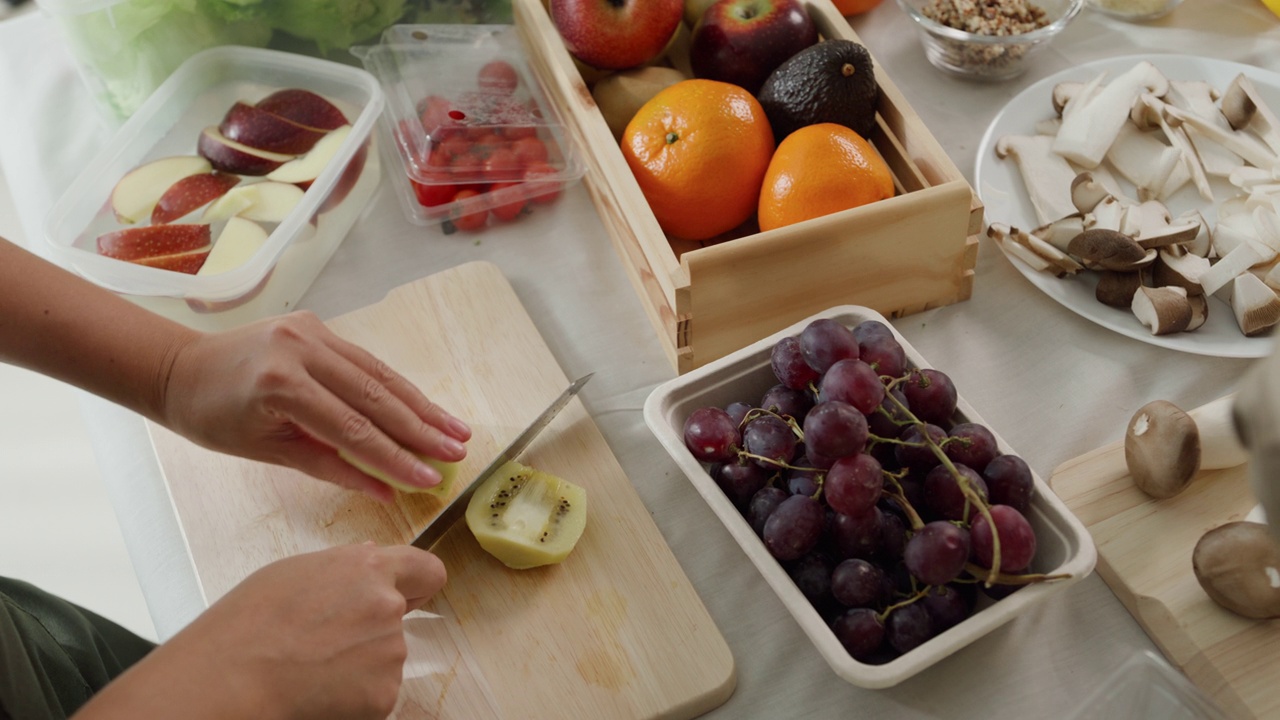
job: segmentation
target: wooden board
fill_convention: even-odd
[[[574,553],[562,565],[512,572],[482,550],[461,522],[435,548],[450,573],[447,588],[427,609],[443,617],[411,617],[405,622],[411,650],[397,718],[690,718],[725,702],[736,684],[733,660],[726,643],[579,399],[573,401],[522,456],[520,460],[574,481],[588,490],[589,524]],[[459,478],[471,478],[569,383],[513,291],[496,266],[477,261],[395,289],[381,302],[330,321],[333,331],[373,352],[416,384],[431,398],[470,422],[475,432]],[[381,544],[408,542],[442,504],[429,496],[403,496],[390,507],[286,469],[207,451],[158,426],[151,426],[153,440],[205,599],[212,602],[257,568],[278,558],[340,544],[373,540]]]
[[[1050,486],[1092,533],[1098,552],[1097,571],[1171,662],[1233,718],[1280,718],[1280,621],[1252,621],[1221,608],[1205,594],[1192,573],[1192,548],[1205,532],[1228,522],[1242,520],[1256,504],[1248,485],[1247,466],[1201,473],[1187,490],[1173,498],[1157,501],[1136,488],[1128,474],[1120,441],[1059,465],[1050,478]]]
[[[694,242],[669,239],[661,229],[583,77],[540,0],[512,0],[514,18],[533,69],[583,154],[586,166],[585,185],[673,366],[680,374],[717,359],[812,314],[840,304],[868,306],[892,318],[962,301],[971,297],[984,209],[976,194],[877,61],[874,70],[880,90],[876,128],[868,137],[893,172],[897,197],[765,232]],[[803,0],[822,37],[862,41],[829,0]]]

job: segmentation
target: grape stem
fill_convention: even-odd
[[[883,493],[896,500],[904,510],[908,517],[908,521],[913,531],[918,531],[924,527],[924,522],[907,499],[897,476],[892,473],[884,472],[884,476],[893,486],[893,490],[882,490]]]
[[[986,574],[989,578],[984,583],[989,588],[992,584],[1011,585],[1026,585],[1055,580],[1066,579],[1072,576],[1068,573],[1047,574],[1037,573],[1011,574],[995,573],[993,578],[989,570],[971,562],[966,564],[964,569],[976,578]]]
[[[920,600],[926,595],[932,586],[927,586],[922,589],[918,590],[912,595],[906,599],[888,606],[880,613],[877,614],[877,619],[883,624],[887,619],[890,613],[893,611],[914,603]]]

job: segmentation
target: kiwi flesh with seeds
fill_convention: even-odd
[[[585,528],[587,513],[585,489],[553,475],[515,462],[508,462],[480,483],[468,505],[465,521],[482,548],[512,569],[525,569],[558,563],[565,559],[575,547]]]

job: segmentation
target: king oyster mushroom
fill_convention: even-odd
[[[1262,100],[1249,77],[1242,73],[1237,75],[1221,97],[1221,113],[1234,130],[1248,129],[1257,134],[1273,153],[1280,154],[1280,122],[1272,111]]]
[[[1086,230],[1071,240],[1068,246],[1068,253],[1079,258],[1085,267],[1092,269],[1126,271],[1133,271],[1151,264],[1157,255],[1157,250],[1146,250],[1139,246],[1134,239],[1115,230],[1094,228]]]
[[[1230,132],[1232,128],[1223,116],[1217,104],[1219,93],[1209,83],[1202,81],[1170,80],[1170,90],[1164,99],[1170,106],[1219,126],[1223,131]],[[1206,173],[1218,177],[1226,177],[1243,165],[1243,160],[1236,154],[1215,141],[1199,133],[1186,132]]]
[[[1141,407],[1132,417],[1127,427],[1124,442],[1125,461],[1130,475],[1139,489],[1155,498],[1169,498],[1185,490],[1200,470],[1222,469],[1239,466],[1248,460],[1248,453],[1236,433],[1232,416],[1234,394],[1230,394],[1187,412],[1166,400],[1155,400]]]
[[[1000,138],[995,145],[995,152],[1000,159],[1013,158],[1017,165],[1025,187],[1040,224],[1045,224],[1077,211],[1071,201],[1070,186],[1077,173],[1064,158],[1052,151],[1053,137],[1045,135],[1011,135]]]
[[[1086,169],[1093,168],[1100,164],[1128,119],[1133,104],[1144,92],[1160,97],[1168,92],[1169,82],[1150,61],[1140,61],[1132,68],[1083,99],[1079,93],[1064,107],[1062,126],[1051,148],[1061,156]]]
[[[1129,309],[1132,305],[1134,295],[1142,284],[1141,271],[1124,272],[1107,270],[1099,271],[1098,283],[1095,288],[1095,296],[1098,301],[1111,307]]]
[[[1148,327],[1153,335],[1166,335],[1185,331],[1189,326],[1193,317],[1193,311],[1186,291],[1183,287],[1169,286],[1152,288],[1143,286],[1138,288],[1133,296],[1130,307],[1135,317],[1144,325]]]
[[[1280,617],[1280,546],[1264,524],[1253,522],[1232,522],[1209,531],[1197,543],[1193,551],[1192,560],[1193,571],[1199,583],[1209,597],[1224,608],[1248,618],[1265,619]]]
[[[1228,302],[1232,308],[1239,327],[1246,337],[1252,337],[1263,333],[1280,323],[1280,295],[1266,285],[1262,279],[1251,273],[1246,272],[1234,277],[1229,287]]]

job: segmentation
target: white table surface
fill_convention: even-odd
[[[556,206],[502,229],[451,237],[410,225],[385,185],[300,305],[328,318],[374,302],[395,286],[466,261],[485,258],[502,268],[568,377],[598,371],[583,400],[725,636],[738,663],[738,690],[707,718],[1016,718],[1067,716],[1129,657],[1154,645],[1098,576],[1088,578],[895,689],[871,691],[852,687],[836,677],[642,422],[641,405],[654,387],[674,375],[584,188],[575,185]],[[970,301],[901,319],[894,324],[921,353],[953,377],[962,395],[1046,479],[1058,464],[1118,438],[1135,408],[1160,397],[1189,408],[1222,396],[1250,362],[1179,353],[1116,335],[1081,318],[1035,290],[989,242],[982,243]],[[927,64],[909,21],[890,0],[851,24],[963,172],[972,180],[977,144],[994,115],[1024,87],[1064,68],[1100,58],[1144,52],[1191,53],[1243,62],[1280,71],[1280,23],[1255,0],[1187,0],[1170,18],[1144,25],[1127,24],[1085,11],[1021,78],[1002,84],[975,84],[943,76]],[[0,153],[31,248],[41,253],[41,224],[57,195],[110,134],[100,123],[51,22],[37,13],[0,23]],[[87,395],[82,403],[103,475],[158,633],[167,639],[205,607],[141,418]]]

